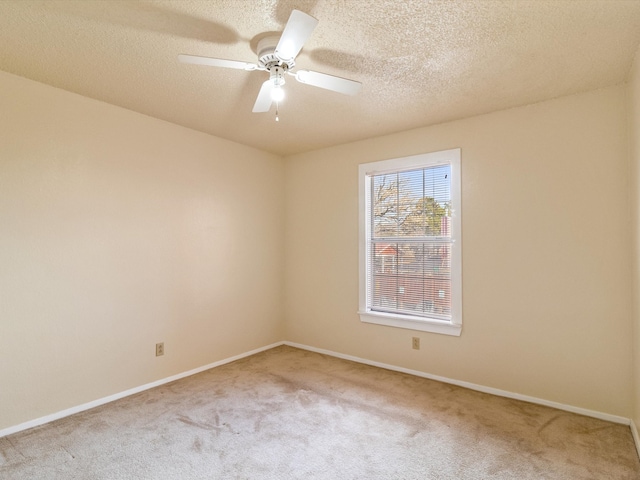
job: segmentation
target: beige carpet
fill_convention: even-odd
[[[0,439],[0,479],[27,479],[368,479],[640,479],[640,466],[628,427],[470,390],[287,347],[278,348],[30,430]]]

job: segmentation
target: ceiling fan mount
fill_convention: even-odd
[[[298,82],[344,94],[349,95],[355,95],[361,88],[362,84],[356,81],[322,73],[305,70],[292,71],[295,66],[295,59],[302,48],[304,43],[310,36],[319,21],[305,13],[298,10],[293,10],[281,36],[270,35],[260,40],[257,47],[258,61],[254,63],[182,54],[178,55],[179,61],[185,63],[214,66],[226,68],[241,69],[249,71],[258,70],[269,72],[269,79],[264,82],[259,92],[253,108],[253,112],[268,112],[274,102],[277,106],[284,96],[284,91],[281,87],[285,84],[285,73],[294,76]]]

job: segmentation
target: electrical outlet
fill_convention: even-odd
[[[157,343],[156,346],[156,356],[163,356],[164,354],[164,344],[163,342],[161,343]]]
[[[420,348],[420,338],[418,337],[412,337],[412,348],[416,350],[419,350]]]

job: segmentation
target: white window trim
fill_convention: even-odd
[[[456,336],[460,336],[462,329],[462,259],[461,236],[461,188],[460,149],[449,150],[363,164],[359,165],[359,315],[362,322]],[[371,227],[368,217],[371,182],[366,181],[373,175],[434,166],[449,164],[451,169],[451,196],[452,208],[451,227],[452,235],[451,284],[452,304],[451,321],[414,316],[371,311],[367,306],[367,287],[366,283],[369,251],[366,246]]]

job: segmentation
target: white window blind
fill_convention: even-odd
[[[449,164],[428,168],[371,176],[371,221],[370,258],[372,263],[369,272],[368,284],[370,289],[371,310],[406,314],[451,320],[451,209],[450,186],[451,170]]]
[[[456,326],[455,334],[459,336],[461,321],[461,308],[460,249],[456,242],[459,235],[459,149],[363,165],[361,171],[364,207],[361,217],[365,223],[361,259],[364,264],[364,294],[361,290],[361,317],[364,321],[413,328],[420,320],[446,326]],[[395,319],[391,323],[379,320],[385,316]],[[410,325],[398,323],[398,321],[410,320]],[[422,330],[435,331],[427,328],[417,327]]]

